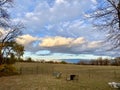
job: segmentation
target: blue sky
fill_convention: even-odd
[[[105,38],[107,34],[104,32],[100,31],[90,23],[92,20],[87,18],[88,16],[87,12],[88,13],[95,9],[97,6],[99,1],[95,0],[14,0],[14,8],[12,8],[10,13],[13,21],[15,22],[19,22],[20,21],[24,24],[26,28],[23,32],[24,33],[21,37],[16,39],[17,42],[25,46],[25,53],[24,57],[29,57],[29,56],[35,59],[71,59],[75,58],[82,59],[89,59],[98,58],[99,56],[106,57],[112,57],[119,56],[120,53],[114,50],[115,51],[107,51],[109,44],[105,45],[101,44]]]

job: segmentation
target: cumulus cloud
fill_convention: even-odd
[[[100,41],[92,41],[94,42],[90,42],[88,45],[88,48],[92,48],[97,47],[102,45],[102,42]]]
[[[43,38],[41,43],[40,44],[41,47],[49,47],[60,46],[69,45],[72,41],[73,39],[72,38],[68,38],[57,36],[55,37],[51,37]]]
[[[91,53],[95,55],[107,55],[109,56],[114,55],[118,52],[113,51],[115,52],[109,51],[105,51],[105,49],[103,47],[102,41],[90,41],[83,37],[73,38],[64,37],[58,36],[52,37],[48,36],[50,37],[45,37],[41,38],[35,37],[28,34],[26,35],[20,36],[20,37],[16,39],[17,43],[21,44],[25,46],[25,50],[32,53],[32,54],[41,55],[50,55],[56,53],[72,54],[91,54]],[[43,51],[45,52],[42,52]]]
[[[75,44],[82,44],[86,42],[85,38],[84,37],[81,37],[74,39],[72,43]]]
[[[39,44],[40,47],[46,50],[48,50],[54,53],[64,53],[75,54],[86,53],[90,53],[90,52],[92,53],[96,51],[96,49],[100,49],[98,48],[102,47],[102,42],[100,41],[92,41],[92,42],[87,40],[83,37],[73,38],[69,38],[57,36],[55,37],[48,37],[42,38],[40,43]]]
[[[96,49],[100,48],[102,45],[101,41],[92,41],[92,42],[87,40],[83,37],[74,38],[64,37],[59,36],[51,37],[50,36],[48,37],[40,38],[32,36],[28,34],[20,36],[17,38],[16,37],[16,42],[20,44],[24,45],[26,50],[34,53],[39,52],[41,50],[47,50],[51,52],[52,53],[64,53],[77,54],[86,52],[90,53],[88,52],[92,52],[96,51]]]
[[[16,38],[16,42],[19,44],[21,44],[25,46],[32,43],[33,42],[39,39],[28,34],[25,35],[19,36],[20,37]]]
[[[59,36],[55,36],[57,37],[50,37],[44,38],[42,39],[40,44],[38,44],[42,47],[50,47],[63,46],[69,46],[78,44],[82,44],[85,43],[85,39],[83,37],[75,38],[77,39],[71,38],[67,38]]]

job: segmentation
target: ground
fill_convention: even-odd
[[[6,77],[1,77],[0,80],[0,90],[115,90],[109,86],[108,83],[109,82],[119,82],[120,80],[120,67],[118,66],[83,66],[79,65],[63,64],[50,64],[32,63],[17,63],[16,66],[21,74],[22,75],[18,75]],[[74,74],[79,75],[78,81],[67,81],[66,79],[70,74]],[[52,73],[54,72],[62,72],[62,75],[60,79],[56,78]]]

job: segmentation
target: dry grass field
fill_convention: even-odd
[[[20,75],[5,77],[1,77],[0,80],[0,90],[115,90],[108,85],[108,82],[120,82],[120,67],[118,66],[86,66],[67,64],[51,64],[33,63],[16,63],[15,65],[20,73],[21,73]],[[67,81],[66,78],[71,74],[79,75],[78,80]],[[62,74],[61,78],[58,79],[52,75],[53,73],[54,72],[62,72]]]

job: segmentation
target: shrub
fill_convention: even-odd
[[[11,64],[2,64],[4,65],[0,65],[0,76],[7,76],[14,75],[18,74],[16,68]]]
[[[28,58],[27,58],[26,62],[33,62],[32,58],[30,57]]]
[[[6,64],[15,64],[16,61],[18,61],[14,58],[15,59],[6,58],[6,62],[5,60]]]
[[[59,62],[62,64],[67,64],[67,62],[63,61]]]

